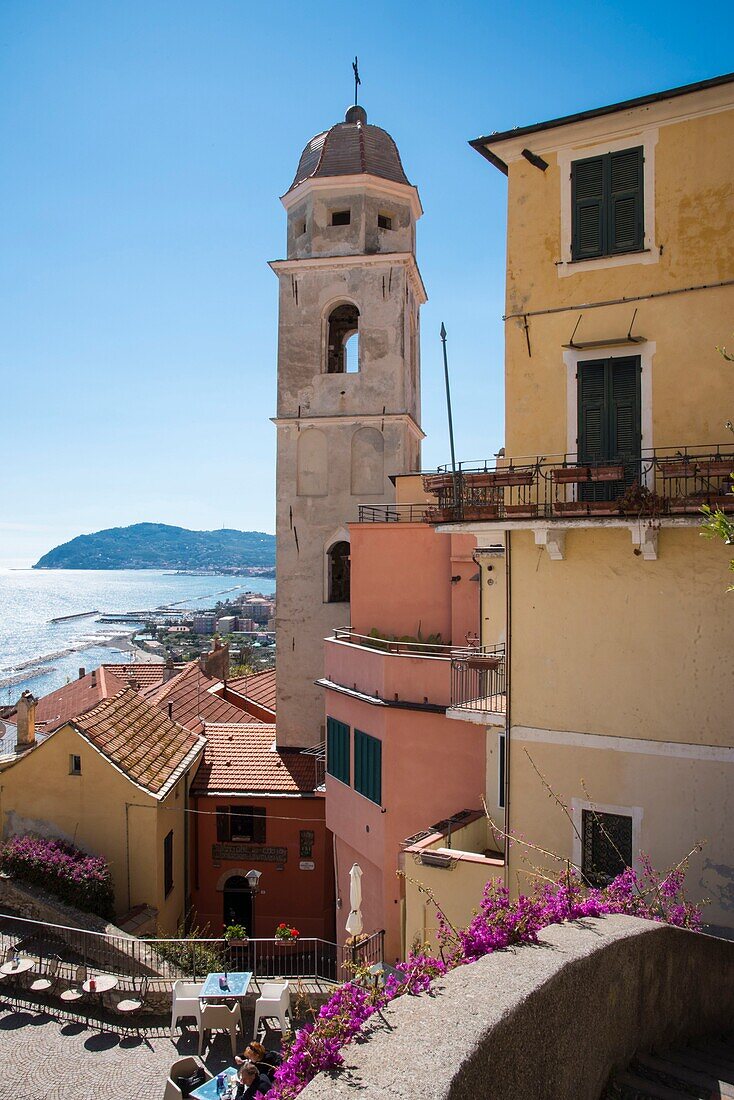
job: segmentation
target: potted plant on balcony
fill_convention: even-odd
[[[655,518],[668,510],[668,503],[667,499],[635,480],[625,491],[618,501],[619,510],[625,515],[632,515],[636,517]]]
[[[226,927],[223,934],[223,937],[229,947],[239,947],[246,946],[248,941],[248,934],[246,929],[243,925],[237,924],[231,924]]]
[[[296,943],[300,935],[299,929],[282,922],[276,927],[275,934],[276,943],[283,945],[288,945]]]

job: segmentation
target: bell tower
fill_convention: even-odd
[[[294,181],[282,200],[287,213],[287,258],[270,263],[280,282],[277,405],[277,562],[276,566],[277,738],[279,746],[311,747],[324,739],[323,691],[313,683],[323,672],[323,641],[335,627],[349,625],[349,523],[357,520],[359,504],[391,503],[395,496],[390,476],[420,470],[420,407],[419,310],[426,297],[415,257],[415,225],[422,212],[417,189],[408,182],[394,140],[381,128],[368,124],[365,109],[356,105],[348,110],[344,121],[313,137],[302,153]]]

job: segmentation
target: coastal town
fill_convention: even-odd
[[[0,712],[0,1024],[25,1045],[40,1041],[64,1069],[49,1095],[86,1098],[114,1089],[127,1097],[338,1100],[349,1095],[553,1100],[731,1095],[734,1087],[734,862],[731,825],[734,762],[731,565],[734,524],[731,331],[734,312],[734,75],[727,74],[553,117],[552,88],[535,113],[552,117],[499,132],[488,104],[485,136],[472,137],[470,156],[507,190],[504,369],[505,437],[494,451],[466,462],[459,434],[439,467],[422,463],[420,312],[428,297],[417,259],[422,197],[384,118],[356,101],[292,153],[293,179],[271,181],[282,193],[286,255],[269,263],[278,288],[276,538],[275,594],[257,592],[257,576],[206,605],[96,612],[104,624],[135,627],[128,661],[102,661],[46,695],[25,690]],[[486,401],[485,367],[472,369],[470,401]],[[452,332],[442,329],[447,397]],[[9,1068],[0,1100],[23,1085]]]

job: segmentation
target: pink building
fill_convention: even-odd
[[[335,631],[325,646],[325,672],[321,683],[325,688],[327,745],[327,827],[334,834],[338,938],[346,939],[345,923],[349,908],[349,868],[357,861],[362,869],[363,920],[365,933],[385,929],[385,961],[403,956],[404,882],[396,873],[403,865],[404,840],[463,810],[480,810],[486,771],[486,738],[484,729],[472,722],[445,717],[451,701],[451,659],[473,642],[479,633],[480,596],[479,569],[472,557],[475,544],[473,536],[439,534],[418,515],[393,508],[372,511],[375,522],[351,523],[351,628]],[[406,873],[420,872],[408,858]]]

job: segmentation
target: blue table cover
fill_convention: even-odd
[[[214,1078],[208,1081],[190,1094],[196,1100],[219,1100],[219,1095],[217,1091],[217,1074]],[[236,1067],[229,1067],[225,1072],[227,1080],[230,1075],[237,1072]]]
[[[252,972],[226,972],[227,988],[221,989],[219,979],[225,975],[221,973],[209,973],[199,995],[201,999],[225,997],[239,998],[246,995],[252,976]]]

